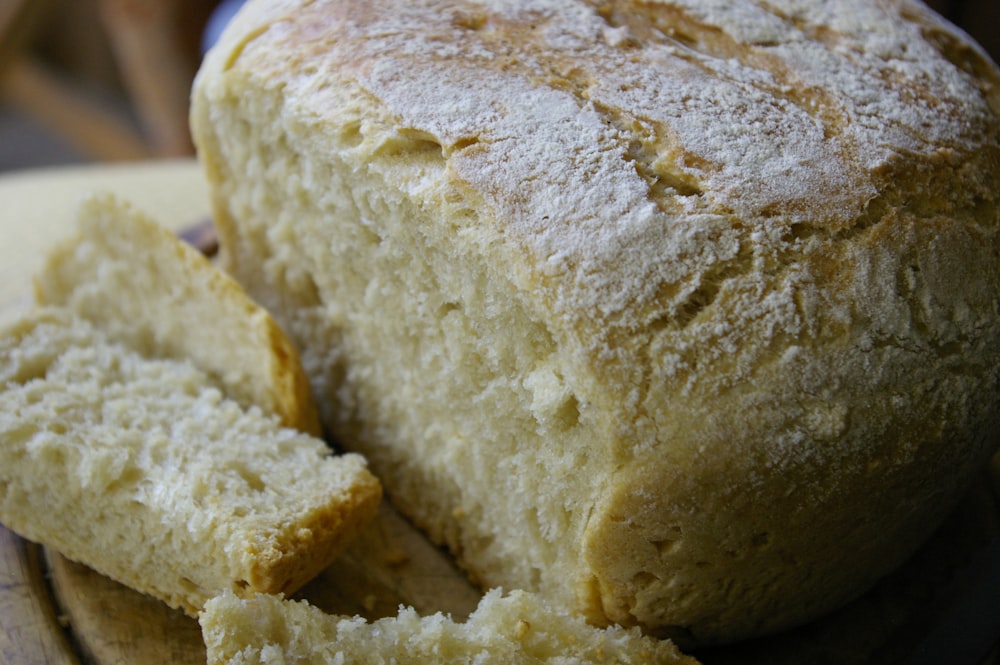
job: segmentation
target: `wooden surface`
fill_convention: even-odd
[[[0,663],[40,665],[185,665],[205,662],[198,622],[39,546],[24,541],[0,526]],[[822,620],[780,636],[698,655],[707,665],[762,664],[856,665],[895,662],[935,625],[975,579],[968,574],[976,557],[1000,536],[997,505],[1000,494],[1000,474],[994,464],[948,521],[913,559],[860,600]],[[198,167],[189,160],[95,168],[77,168],[0,176],[0,322],[30,304],[30,278],[48,244],[70,231],[78,199],[94,190],[110,190],[126,198],[176,231],[208,220],[207,194]],[[332,613],[377,617],[395,614],[401,603],[425,613],[443,611],[462,618],[476,606],[480,592],[470,587],[445,554],[429,543],[388,505],[383,505],[374,524],[328,569],[296,595]],[[998,662],[996,650],[981,662]]]

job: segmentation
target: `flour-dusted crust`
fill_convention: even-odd
[[[1000,340],[1000,277],[997,194],[1000,190],[1000,74],[979,48],[920,4],[900,1],[774,2],[311,2],[259,0],[249,3],[205,62],[196,86],[191,123],[209,179],[227,264],[252,293],[272,309],[300,347],[326,422],[344,443],[367,454],[391,496],[484,583],[535,589],[591,617],[710,642],[730,640],[802,622],[848,600],[902,560],[934,528],[996,444]]]

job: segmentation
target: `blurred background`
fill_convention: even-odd
[[[206,41],[220,21],[240,3],[228,0],[0,0],[0,171],[54,165],[174,157],[194,154],[187,128],[188,93]]]
[[[188,92],[204,48],[241,2],[234,0],[0,0],[0,171],[59,165],[175,157],[193,154],[187,127]],[[928,4],[968,32],[991,53],[994,60],[1000,60],[1000,0],[931,0]]]

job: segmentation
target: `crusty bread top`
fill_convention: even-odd
[[[229,396],[245,407],[256,405],[268,413],[278,415],[284,425],[315,435],[320,432],[316,408],[295,348],[270,314],[251,300],[238,283],[151,218],[110,194],[94,194],[80,203],[77,233],[52,248],[35,280],[36,299],[44,305],[64,305],[144,354],[189,359],[200,369],[213,377]]]
[[[630,328],[675,312],[640,312],[637,320],[621,312],[662,296],[661,288],[787,233],[794,225],[836,231],[861,223],[874,200],[904,189],[909,160],[952,170],[986,144],[996,151],[999,74],[984,54],[924,8],[913,2],[706,2],[699,0],[666,3],[510,2],[400,3],[376,1],[363,3],[277,2],[251,4],[214,56],[240,75],[272,80],[300,113],[297,123],[359,129],[370,152],[404,154],[416,172],[426,160],[445,158],[452,184],[476,204],[476,212],[517,248],[508,258],[529,284],[542,286],[559,315],[600,315],[595,331],[614,321]],[[415,178],[410,192],[431,202],[443,194]]]

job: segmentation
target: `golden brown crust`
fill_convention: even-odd
[[[276,410],[285,425],[315,436],[322,436],[322,429],[307,377],[303,371],[298,352],[278,323],[262,309],[258,309],[262,334],[269,342],[270,351],[269,356],[272,360],[269,384],[273,393],[273,400]]]
[[[258,551],[249,543],[245,552],[248,564],[243,577],[247,585],[234,590],[241,595],[262,593],[290,595],[318,575],[375,516],[382,496],[381,484],[370,473],[361,473],[352,484],[347,495],[318,508],[312,515],[287,527],[284,531],[274,535],[274,539],[267,544],[267,553]]]

